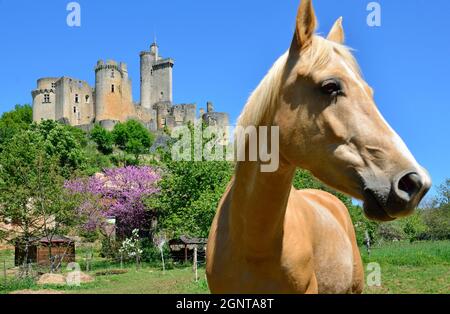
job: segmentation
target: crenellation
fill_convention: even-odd
[[[163,58],[159,53],[159,46],[154,42],[148,51],[143,51],[139,54],[141,63],[140,68],[140,84],[141,98],[139,103],[133,102],[132,93],[132,82],[128,74],[127,63],[111,60],[98,60],[94,69],[96,86],[92,87],[85,81],[65,76],[42,78],[37,81],[37,88],[32,91],[33,103],[33,120],[37,122],[48,119],[54,120],[87,130],[91,130],[94,123],[98,123],[107,129],[112,129],[117,123],[132,119],[140,121],[151,131],[160,131],[167,127],[171,128],[195,122],[197,118],[197,107],[195,103],[173,105],[173,68],[176,62],[171,58]],[[201,111],[200,119],[216,123],[224,123],[228,121],[228,115],[224,113],[216,113],[211,102],[207,102],[207,114]]]

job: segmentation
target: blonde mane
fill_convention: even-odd
[[[265,120],[265,118],[273,116],[277,105],[289,55],[289,51],[287,51],[277,60],[264,78],[250,96],[238,120],[238,126],[246,127],[251,126],[259,127]],[[306,74],[310,73],[314,70],[318,70],[328,65],[331,59],[333,52],[341,56],[355,73],[361,74],[359,67],[352,53],[350,48],[318,36],[314,36],[311,45],[301,53],[301,58],[302,62],[306,67]]]

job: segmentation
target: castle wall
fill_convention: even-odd
[[[73,126],[77,126],[89,124],[93,122],[95,118],[93,90],[92,89],[87,82],[67,77],[64,77],[56,82],[56,113],[55,120],[66,123]]]
[[[205,123],[210,126],[225,127],[230,125],[229,122],[229,116],[227,113],[217,112],[208,112],[210,113],[205,113],[202,118]]]
[[[111,121],[125,121],[129,118],[135,116],[134,106],[132,102],[131,87],[131,82],[128,77],[128,73],[122,71],[124,65],[119,66],[115,61],[107,61],[105,64],[103,61],[99,61],[95,70],[96,74],[95,101],[96,121],[99,122],[106,120]]]
[[[60,78],[42,78],[37,81],[37,88],[32,91],[33,107],[33,122],[39,122],[43,120],[55,120],[55,104],[56,100],[55,87],[55,83]]]
[[[176,105],[172,107],[171,114],[174,118],[175,125],[178,126],[185,125],[189,123],[189,122],[194,123],[196,118],[196,104],[179,104],[181,105]]]

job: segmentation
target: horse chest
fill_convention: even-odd
[[[317,224],[317,232],[319,235],[313,249],[314,267],[320,293],[345,293],[351,290],[353,279],[354,266],[353,255],[353,248],[348,236],[340,224],[332,217],[331,213],[324,209],[318,211],[319,217]]]

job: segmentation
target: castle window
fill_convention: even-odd
[[[75,103],[79,103],[79,96],[77,93],[75,96]]]
[[[85,102],[88,103],[89,103],[90,99],[89,95],[86,95],[85,98]]]
[[[74,105],[73,110],[74,114],[78,113],[77,112],[77,107],[75,106]]]
[[[115,77],[115,73],[114,68],[111,73],[111,78],[114,78]]]
[[[56,83],[52,83],[52,87],[53,89],[56,88]]]
[[[43,103],[50,103],[50,95],[48,94],[44,94],[44,99]]]
[[[111,87],[111,92],[114,93],[115,91],[115,86],[113,83]]]

